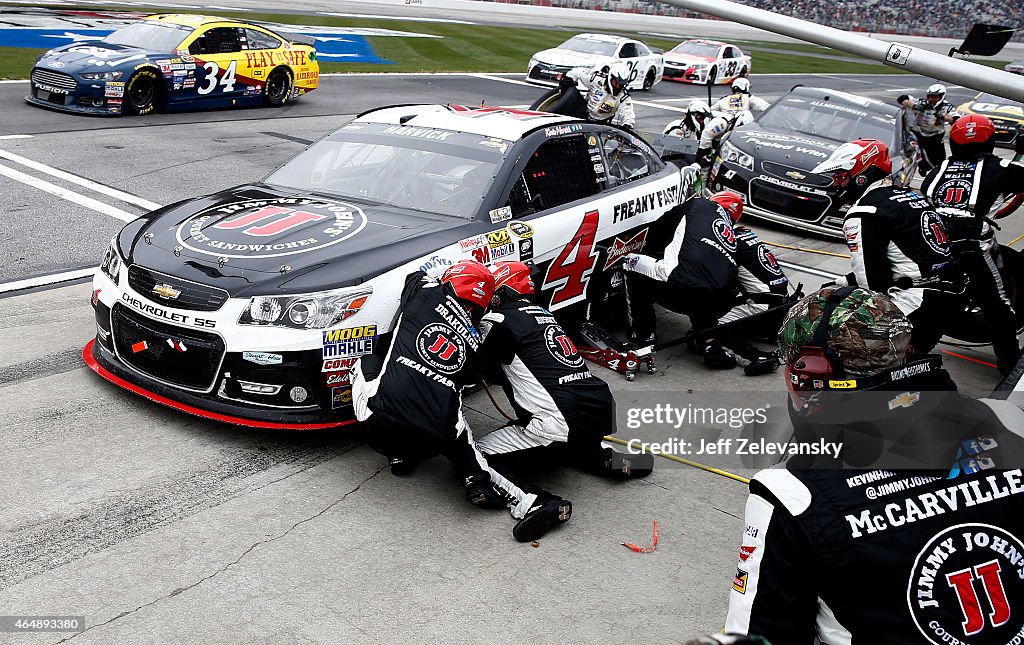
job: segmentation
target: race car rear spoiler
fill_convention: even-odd
[[[288,33],[283,33],[279,32],[281,36],[285,38],[293,44],[313,46],[315,45],[316,39],[312,36]]]

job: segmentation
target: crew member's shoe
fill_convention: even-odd
[[[705,346],[703,353],[703,359],[706,366],[712,369],[731,369],[737,366],[737,362],[735,356],[724,348],[719,342],[713,342]]]
[[[479,508],[486,509],[500,509],[506,507],[506,502],[504,497],[496,491],[491,481],[490,476],[486,473],[468,476],[465,483],[465,494],[467,501]]]
[[[603,463],[603,473],[611,477],[625,479],[647,477],[653,471],[654,463],[654,455],[647,453],[633,454],[620,452],[610,448],[604,448],[605,459]]]
[[[545,499],[538,499],[534,506],[528,511],[524,517],[517,522],[513,529],[513,537],[520,542],[530,542],[543,536],[549,529],[570,519],[572,511],[572,502],[558,497],[552,496]]]
[[[732,342],[730,347],[724,349],[733,355],[736,363],[744,368],[744,373],[749,376],[757,376],[771,373],[780,365],[777,355],[773,352],[766,352],[745,341]]]
[[[656,336],[655,332],[645,333],[634,333],[632,332],[627,334],[627,340],[638,348],[643,348],[655,345],[656,343]]]
[[[415,470],[416,464],[415,460],[406,457],[388,456],[387,458],[392,474],[396,476],[405,476],[410,474]]]

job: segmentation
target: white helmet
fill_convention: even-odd
[[[712,112],[708,104],[704,101],[697,99],[690,101],[687,108],[687,114],[693,116],[703,116],[708,119],[712,116]]]
[[[736,93],[750,93],[750,81],[746,78],[740,77],[732,81],[731,87],[732,91]]]
[[[936,83],[929,86],[927,90],[927,96],[939,95],[940,99],[945,97],[947,90],[945,86],[941,84]]]
[[[617,97],[621,95],[628,85],[630,78],[630,71],[628,66],[624,63],[617,61],[608,66],[605,82],[605,90]]]

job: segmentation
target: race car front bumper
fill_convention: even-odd
[[[59,111],[104,116],[116,116],[122,114],[123,102],[123,97],[106,96],[105,84],[101,82],[88,84],[76,83],[74,89],[62,88],[30,81],[30,92],[25,98],[25,102],[42,107]]]

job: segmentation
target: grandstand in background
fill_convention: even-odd
[[[1019,0],[897,0],[890,2],[879,0],[733,0],[739,3],[850,31],[962,39],[974,23],[978,22],[1024,28],[1024,3]],[[481,0],[510,4],[523,4],[692,18],[715,19],[711,16],[681,9],[649,0]],[[1011,40],[1024,41],[1024,31],[1018,31]]]

